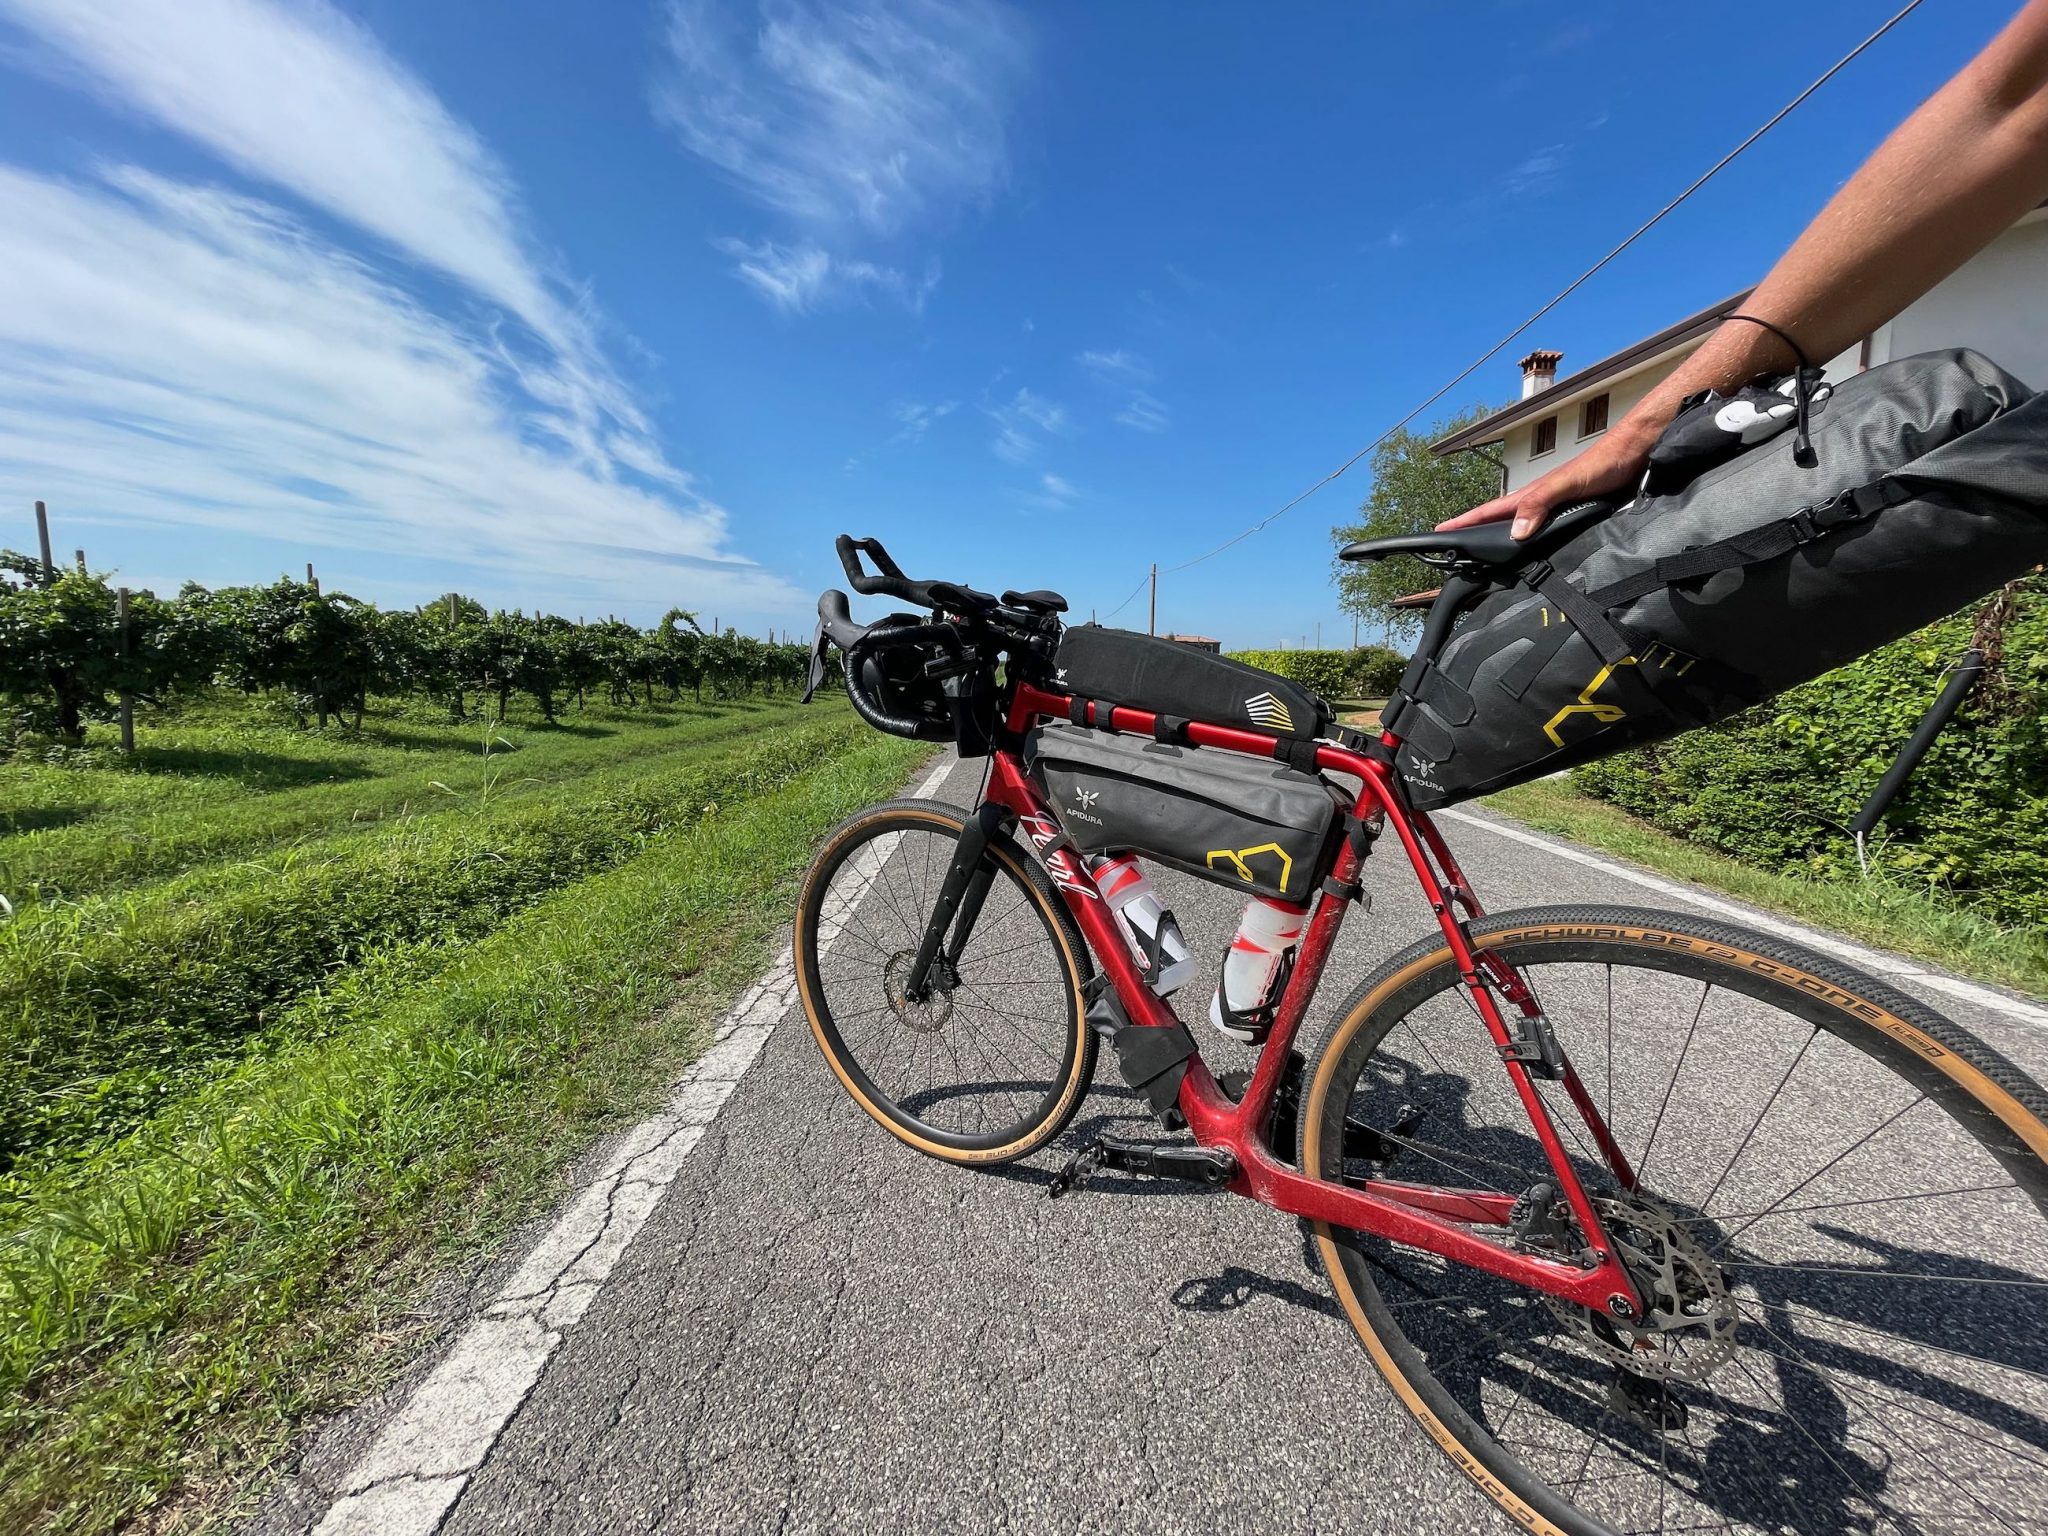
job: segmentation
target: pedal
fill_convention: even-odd
[[[1185,1145],[1158,1145],[1125,1141],[1104,1135],[1080,1150],[1054,1177],[1048,1189],[1049,1198],[1058,1198],[1082,1186],[1104,1167],[1139,1176],[1160,1178],[1220,1187],[1230,1184],[1239,1171],[1235,1158],[1222,1149]]]
[[[1101,1143],[1097,1141],[1084,1146],[1054,1175],[1048,1187],[1048,1198],[1057,1199],[1078,1188],[1084,1187],[1087,1182],[1103,1165],[1105,1159]]]

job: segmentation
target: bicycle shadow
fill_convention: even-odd
[[[2048,1338],[2040,1327],[2035,1277],[1977,1257],[1857,1232],[1809,1216],[1790,1240],[1820,1245],[1821,1257],[1770,1255],[1786,1228],[1758,1234],[1754,1219],[1736,1228],[1658,1191],[1657,1199],[1719,1264],[1738,1300],[1738,1351],[1705,1385],[1671,1384],[1691,1426],[1659,1430],[1617,1393],[1619,1371],[1566,1333],[1548,1304],[1506,1282],[1372,1239],[1339,1234],[1343,1248],[1363,1265],[1438,1381],[1467,1414],[1492,1429],[1536,1406],[1585,1437],[1576,1476],[1588,1487],[1629,1474],[1676,1480],[1723,1519],[1760,1526],[1848,1536],[1913,1520],[1886,1498],[1895,1487],[1918,1503],[1935,1483],[1955,1488],[1955,1474],[1942,1464],[1960,1439],[2035,1463],[1994,1438],[2048,1451],[2048,1412],[2007,1399],[1998,1379],[2005,1372],[2048,1381]],[[1462,1074],[1382,1052],[1349,1108],[1353,1116],[1382,1129],[1421,1111],[1408,1139],[1429,1150],[1385,1165],[1392,1176],[1454,1182],[1457,1168],[1488,1174],[1466,1180],[1512,1191],[1516,1175],[1533,1182],[1548,1172],[1540,1145],[1529,1131],[1473,1121],[1474,1084]],[[1871,1441],[1873,1428],[1890,1437],[1900,1460]],[[1574,1151],[1573,1163],[1592,1186],[1594,1167]],[[1844,1247],[1870,1255],[1866,1263],[1842,1255]],[[1989,1368],[1988,1379],[1970,1379],[1973,1366]]]

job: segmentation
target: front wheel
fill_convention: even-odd
[[[1371,1236],[1316,1226],[1319,1257],[1346,1315],[1401,1402],[1519,1527],[1539,1532],[2047,1532],[2048,1512],[2048,1095],[2001,1057],[1929,1009],[1836,962],[1759,934],[1687,916],[1602,907],[1562,907],[1501,915],[1474,924],[1474,943],[1498,952],[1529,984],[1638,1178],[1622,1188],[1558,1084],[1538,1084],[1572,1162],[1652,1311],[1636,1328]],[[1570,1218],[1529,1219],[1551,1172],[1445,945],[1433,939],[1390,959],[1349,1000],[1302,1097],[1299,1162],[1310,1177],[1444,1184],[1525,1197],[1519,1224],[1478,1228],[1506,1246],[1573,1252]]]
[[[1097,1039],[1086,1023],[1083,985],[1092,969],[1085,944],[1042,871],[1005,835],[989,839],[983,869],[985,893],[963,945],[954,937],[923,996],[911,997],[905,983],[966,822],[961,808],[935,801],[904,800],[863,811],[831,831],[802,882],[794,934],[799,990],[808,1022],[832,1070],[855,1101],[885,1129],[919,1151],[957,1164],[990,1165],[1027,1157],[1055,1137],[1073,1115],[1093,1077]]]

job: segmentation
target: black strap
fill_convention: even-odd
[[[1886,479],[1848,491],[1812,507],[1801,509],[1790,517],[1705,545],[1660,558],[1652,567],[1587,595],[1587,601],[1602,609],[1625,606],[1655,591],[1777,558],[1802,545],[1824,538],[1842,527],[1871,516],[1880,509],[1910,499],[1912,492],[1896,480]]]
[[[1730,321],[1742,321],[1758,325],[1783,340],[1793,353],[1798,365],[1793,374],[1795,419],[1793,462],[1801,468],[1815,468],[1818,460],[1810,438],[1810,408],[1816,392],[1825,382],[1825,370],[1813,364],[1799,343],[1783,327],[1757,316],[1737,312],[1724,318]]]
[[[1312,740],[1286,739],[1276,743],[1275,758],[1286,762],[1295,771],[1312,774],[1316,768],[1317,743]]]
[[[1496,682],[1511,698],[1520,699],[1575,631],[1560,612],[1552,622],[1546,623],[1527,649]]]
[[[1758,325],[1783,340],[1792,351],[1800,368],[1807,368],[1813,366],[1799,343],[1784,329],[1773,322],[1745,313],[1736,313],[1724,317],[1724,321],[1742,321]]]
[[[1091,724],[1088,715],[1091,702],[1082,696],[1077,695],[1070,698],[1068,709],[1069,720],[1073,725],[1085,728]]]
[[[1155,741],[1171,745],[1183,745],[1187,744],[1189,720],[1183,717],[1160,714],[1154,716],[1153,733]]]
[[[1324,894],[1342,901],[1351,901],[1359,898],[1363,890],[1362,883],[1347,883],[1338,881],[1333,875],[1322,880],[1321,890]]]
[[[1564,616],[1592,647],[1603,663],[1609,666],[1619,666],[1637,651],[1637,644],[1622,627],[1610,620],[1606,610],[1615,605],[1600,594],[1583,594],[1555,571],[1548,561],[1537,561],[1522,571],[1520,583],[1540,595]]]

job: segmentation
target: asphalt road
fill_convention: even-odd
[[[1102,1129],[1149,1134],[1105,1050],[1093,1094],[1061,1144],[1020,1169],[975,1174],[917,1156],[884,1134],[842,1092],[792,1006],[540,1374],[439,1525],[446,1533],[664,1531],[1460,1532],[1508,1529],[1399,1407],[1338,1313],[1293,1221],[1246,1201],[1177,1186],[1108,1179],[1077,1198],[1048,1201],[1044,1181],[1076,1145]],[[1445,827],[1491,910],[1580,900],[1669,907],[1671,900],[1463,819]],[[1369,869],[1373,911],[1351,918],[1302,1044],[1311,1054],[1343,998],[1373,964],[1429,927],[1405,863],[1394,853]],[[258,1532],[310,1529],[432,1359],[389,1394],[320,1434],[296,1477],[258,1515]],[[1906,985],[2034,1072],[2048,1078],[2048,1028],[1917,981]],[[1168,875],[1159,880],[1199,956],[1221,955],[1241,905],[1222,889]],[[1252,1059],[1198,1022],[1213,982],[1213,962],[1182,997],[1182,1010],[1218,1069]],[[971,800],[979,768],[956,769],[941,793]],[[470,1285],[479,1310],[517,1255]]]

